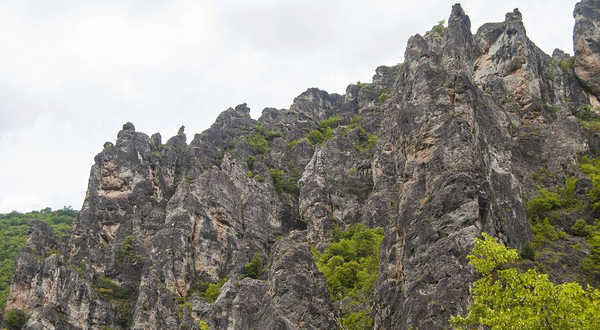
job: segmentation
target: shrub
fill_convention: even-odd
[[[382,103],[385,102],[389,97],[389,95],[387,93],[383,92],[379,95],[378,100],[380,100],[378,101]]]
[[[571,233],[574,235],[579,236],[586,237],[591,234],[588,227],[589,225],[583,219],[579,219],[578,218],[571,228]]]
[[[221,279],[217,282],[208,284],[203,296],[211,304],[215,302],[220,293],[220,291],[223,285],[228,281],[228,277],[226,277]]]
[[[521,258],[526,259],[532,260],[533,262],[535,259],[535,253],[533,247],[533,245],[529,242],[527,242],[524,246],[520,254]]]
[[[533,241],[534,246],[540,246],[547,241],[554,241],[560,239],[566,239],[566,233],[562,231],[557,229],[549,222],[548,218],[541,219],[540,221],[538,217],[533,223],[531,227],[534,233],[534,237]]]
[[[9,330],[20,330],[25,323],[26,323],[28,318],[24,311],[20,309],[9,309],[4,316],[4,321]]]
[[[264,155],[266,151],[268,151],[269,147],[268,143],[264,136],[257,131],[247,137],[247,139],[248,143],[252,146],[259,155]]]
[[[297,186],[291,179],[286,176],[284,171],[277,169],[269,168],[268,171],[273,181],[275,189],[278,194],[284,193],[282,192],[293,194],[298,194],[299,191]]]
[[[440,36],[444,36],[445,32],[444,23],[445,25],[445,20],[438,21],[438,24],[432,27],[430,34],[439,34]]]
[[[246,163],[249,169],[252,170],[254,169],[255,157],[251,155],[249,155],[246,159]]]
[[[258,253],[255,253],[253,257],[249,262],[244,265],[244,270],[243,277],[249,277],[255,279],[257,279],[264,273],[263,262],[262,256]]]
[[[325,141],[325,138],[323,134],[320,130],[313,129],[308,133],[306,137],[311,144],[314,145],[320,144]]]
[[[558,66],[564,71],[567,71],[572,69],[574,65],[575,61],[575,57],[574,56],[570,56],[569,58],[557,61]]]
[[[341,117],[337,115],[336,116],[332,116],[328,118],[321,121],[320,120],[319,126],[321,130],[324,130],[328,128],[335,128],[339,126],[341,122]]]
[[[361,224],[351,225],[346,231],[341,231],[335,226],[333,232],[333,242],[328,245],[323,252],[313,249],[313,258],[317,267],[325,276],[331,300],[335,302],[342,301],[345,307],[341,313],[342,325],[348,329],[361,329],[370,328],[372,323],[368,311],[368,304],[371,291],[377,277],[378,265],[379,247],[383,237],[383,232],[382,228],[371,229]]]

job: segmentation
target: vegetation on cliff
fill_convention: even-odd
[[[550,281],[547,274],[539,273],[534,269],[520,272],[514,264],[520,257],[516,250],[507,248],[492,237],[483,232],[482,239],[477,238],[473,253],[468,256],[469,262],[482,277],[471,285],[473,300],[466,317],[458,316],[451,318],[451,323],[459,329],[471,329],[475,327],[484,326],[494,329],[594,329],[600,321],[600,291],[590,286],[584,289],[576,281],[556,285]]]
[[[27,240],[28,221],[36,219],[45,222],[53,231],[58,239],[70,233],[73,220],[77,212],[68,206],[62,209],[54,211],[50,208],[46,208],[38,211],[33,211],[26,213],[22,213],[14,211],[7,214],[0,214],[0,311],[3,310],[8,296],[13,273],[14,262],[17,255],[21,248]]]
[[[335,228],[332,242],[327,246],[323,252],[313,249],[313,257],[318,268],[325,276],[331,300],[339,305],[340,309],[339,322],[343,329],[354,330],[372,329],[372,321],[369,314],[368,302],[377,276],[378,268],[379,247],[383,238],[383,232],[382,228],[371,229],[361,224],[354,224],[344,231]]]

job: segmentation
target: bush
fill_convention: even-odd
[[[251,155],[246,158],[246,163],[250,171],[254,169],[255,157]]]
[[[308,133],[306,137],[311,144],[314,145],[321,144],[323,141],[324,143],[325,138],[323,134],[320,130],[313,129]]]
[[[203,296],[211,304],[215,302],[220,293],[220,291],[223,285],[228,281],[228,277],[225,277],[220,280],[216,283],[212,283],[208,284]]]
[[[282,192],[293,194],[298,194],[299,190],[297,186],[291,179],[286,176],[284,171],[277,169],[269,168],[268,171],[273,181],[275,190],[279,194],[284,193]]]
[[[389,97],[389,95],[387,93],[383,92],[379,95],[378,100],[378,101],[382,103],[386,101]]]
[[[536,247],[540,246],[547,241],[553,241],[561,239],[566,239],[566,232],[556,229],[549,221],[547,217],[541,220],[538,217],[532,224],[532,228],[534,235],[533,243]]]
[[[328,118],[321,121],[320,120],[319,126],[321,130],[324,130],[328,128],[335,128],[339,126],[341,122],[341,117],[337,115],[336,116],[332,116]]]
[[[4,321],[9,330],[20,330],[25,323],[26,323],[28,318],[24,311],[20,309],[9,309],[6,313],[4,317]]]
[[[521,258],[530,260],[535,261],[535,253],[533,247],[533,245],[529,242],[527,242],[524,246],[520,254]]]
[[[569,58],[562,60],[557,61],[558,66],[564,71],[567,71],[572,69],[574,65],[575,61],[575,57],[574,56],[570,56]]]
[[[588,227],[587,223],[582,219],[578,219],[571,228],[571,233],[574,235],[579,236],[586,237],[591,234]]]
[[[254,132],[254,133],[248,136],[247,139],[248,142],[255,150],[261,156],[265,154],[265,152],[269,150],[269,146],[267,141],[263,135],[257,132]]]
[[[244,270],[243,277],[249,277],[255,279],[257,279],[264,273],[263,262],[262,256],[258,253],[255,253],[253,257],[249,262],[244,265]]]

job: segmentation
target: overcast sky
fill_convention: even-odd
[[[370,82],[376,66],[401,63],[408,36],[428,30],[440,20],[447,20],[453,1],[355,0],[223,0],[219,1],[105,0],[88,1],[78,0],[0,0],[0,212],[28,211],[49,206],[55,209],[68,205],[79,210],[85,196],[90,166],[105,141],[114,141],[123,123],[131,120],[138,130],[150,134],[160,131],[164,141],[185,124],[189,143],[194,134],[207,128],[222,110],[247,101],[253,118],[257,118],[265,107],[288,108],[294,97],[312,86],[342,94],[349,83],[359,81]],[[481,1],[462,1],[462,6],[471,19],[473,33],[485,22],[502,21],[506,12],[518,7],[522,12],[529,37],[548,54],[556,47],[572,53],[573,10],[576,0]]]

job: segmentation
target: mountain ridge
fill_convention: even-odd
[[[187,143],[184,127],[164,144],[159,133],[150,136],[136,131],[133,124],[125,123],[114,144],[107,141],[92,166],[86,197],[68,240],[57,243],[44,223],[32,222],[32,235],[17,258],[15,273],[6,308],[29,311],[25,329],[95,329],[118,328],[145,329],[198,329],[198,319],[215,329],[328,329],[337,327],[338,312],[327,292],[326,281],[312,260],[311,248],[323,249],[331,240],[334,230],[359,223],[386,230],[380,249],[378,275],[369,304],[374,329],[437,329],[446,327],[449,316],[465,312],[469,304],[469,282],[475,275],[465,259],[480,232],[488,232],[519,251],[533,239],[523,197],[537,194],[535,174],[543,170],[542,184],[555,187],[570,177],[579,178],[580,196],[591,189],[577,163],[582,155],[598,155],[598,134],[585,126],[580,117],[581,108],[591,109],[592,123],[600,94],[595,90],[597,73],[600,1],[585,0],[576,5],[574,37],[576,48],[574,60],[559,50],[550,57],[528,40],[519,10],[508,13],[504,22],[483,24],[473,36],[470,20],[459,4],[453,5],[447,27],[437,26],[422,36],[417,34],[409,39],[402,65],[378,67],[371,83],[349,85],[344,96],[312,88],[295,98],[290,110],[266,108],[256,121],[245,103],[221,112],[213,125]],[[213,305],[196,294],[199,281],[215,282],[228,278]],[[266,260],[266,271],[259,279],[240,278],[245,266],[256,253]],[[576,218],[561,219],[570,228]]]

